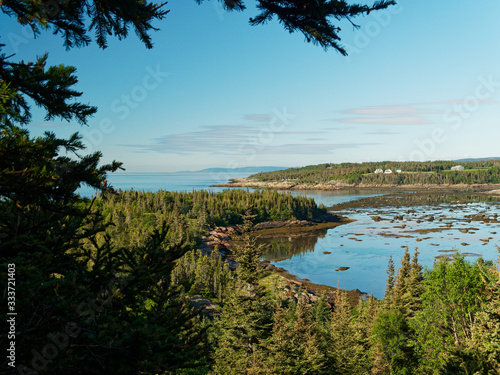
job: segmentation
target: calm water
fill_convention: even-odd
[[[109,174],[108,179],[109,183],[116,189],[120,189],[124,190],[133,189],[137,191],[156,191],[160,190],[175,191],[209,190],[214,191],[223,191],[225,188],[213,187],[209,187],[212,185],[227,182],[229,178],[248,177],[251,173],[231,174],[231,177],[226,173],[198,172],[149,173],[117,173]],[[81,187],[78,191],[82,196],[89,197],[96,194],[96,190],[88,187]]]
[[[404,247],[408,246],[412,255],[416,247],[420,253],[419,257],[421,265],[431,268],[437,257],[451,255],[455,249],[466,256],[468,260],[473,261],[481,256],[486,260],[495,260],[499,257],[495,244],[500,244],[500,224],[481,221],[468,221],[467,215],[485,214],[490,216],[496,213],[500,215],[500,205],[496,203],[472,203],[455,205],[445,204],[434,206],[368,208],[342,211],[343,215],[356,220],[355,222],[320,232],[313,236],[266,240],[261,242],[273,242],[272,249],[264,256],[275,264],[302,278],[306,278],[315,283],[336,286],[346,289],[359,289],[364,292],[373,293],[375,297],[383,298],[387,276],[386,272],[389,258],[392,255],[397,268],[404,253]],[[360,191],[346,192],[314,192],[304,194],[315,199],[318,204],[322,203],[327,206],[367,196]],[[377,222],[373,220],[373,216],[381,216],[384,220]],[[395,215],[403,215],[403,220],[394,220]],[[337,271],[339,267],[350,267],[345,271]]]
[[[275,264],[302,278],[308,278],[311,282],[349,289],[359,289],[364,292],[372,293],[379,298],[383,297],[387,275],[386,270],[391,253],[397,267],[404,252],[404,246],[409,246],[411,253],[418,246],[420,263],[427,267],[432,267],[436,257],[450,254],[452,250],[458,250],[462,253],[468,253],[467,258],[472,261],[481,256],[486,260],[495,260],[499,256],[495,244],[500,244],[500,224],[481,221],[468,222],[464,215],[479,214],[500,214],[500,207],[498,203],[472,203],[456,205],[444,204],[437,206],[422,206],[403,208],[386,207],[373,209],[369,208],[343,211],[342,215],[355,219],[355,222],[319,232],[307,237],[282,238],[265,241],[273,242],[272,249],[264,256]],[[231,177],[247,177],[250,173],[233,174],[205,173],[114,173],[109,178],[110,183],[117,189],[185,191],[208,189],[212,191],[221,191],[226,188],[209,187],[210,185],[226,182]],[[391,191],[374,191],[348,190],[346,191],[334,191],[290,192],[294,195],[305,195],[314,199],[318,205],[323,204],[328,207],[369,196],[380,195]],[[96,193],[91,188],[82,188],[79,193],[87,197]],[[371,218],[376,215],[388,220],[376,222]],[[403,220],[393,220],[395,215],[404,215]],[[345,271],[336,271],[340,267],[350,267]],[[435,217],[433,221],[427,221],[431,216]],[[404,213],[407,209],[415,212]]]

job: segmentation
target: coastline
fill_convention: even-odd
[[[272,182],[254,181],[247,178],[235,178],[226,183],[211,185],[215,187],[245,187],[259,189],[293,190],[295,191],[306,190],[334,191],[339,190],[364,189],[368,190],[373,189],[395,188],[412,190],[416,189],[433,190],[456,190],[465,191],[474,190],[494,195],[500,195],[500,184],[424,184],[412,185],[382,184],[377,185],[369,184],[349,184],[340,182],[336,182],[331,184],[320,183],[316,184],[296,184],[287,181],[279,182],[274,181]]]
[[[331,214],[312,220],[273,221],[260,223],[255,226],[255,235],[261,237],[290,236],[296,236],[307,235],[314,231],[350,223],[356,220],[335,214]],[[322,293],[326,294],[329,301],[333,301],[337,292],[341,290],[346,292],[349,303],[353,306],[357,305],[360,299],[368,294],[357,289],[351,290],[344,289],[322,284],[316,284],[307,279],[302,279],[295,275],[291,274],[288,270],[270,265],[270,261],[264,259],[260,263],[268,277],[274,275],[282,280],[283,286],[288,285],[294,285],[298,288],[311,299],[318,298]],[[234,247],[243,244],[239,238],[241,233],[237,226],[231,226],[229,227],[218,227],[210,230],[209,235],[203,239],[203,243],[200,249],[204,255],[209,255],[214,248],[217,247],[224,259],[228,261],[231,267],[236,267],[237,265],[232,258],[232,251]]]

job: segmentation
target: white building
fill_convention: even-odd
[[[380,169],[376,169],[374,173],[383,173],[383,170],[379,168]]]
[[[464,166],[459,165],[451,167],[451,170],[460,171],[462,171],[466,168],[462,167]]]
[[[386,174],[391,174],[392,172],[392,170],[391,169],[387,169],[383,172]]]
[[[397,173],[401,173],[402,171],[402,169],[401,168],[397,168],[396,171]]]

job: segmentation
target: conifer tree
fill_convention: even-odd
[[[409,322],[414,334],[414,342],[415,348],[419,355],[418,371],[423,373],[449,371],[450,373],[467,372],[464,359],[467,355],[467,343],[470,339],[475,316],[479,312],[485,293],[485,286],[482,280],[479,263],[472,264],[464,260],[463,256],[456,253],[452,261],[439,260],[432,270],[427,270],[424,275],[424,281],[425,289],[422,295],[422,308]]]
[[[327,355],[328,359],[328,367],[332,373],[339,374],[350,374],[361,373],[367,370],[365,367],[367,363],[366,359],[368,354],[366,336],[362,328],[357,323],[356,319],[353,314],[353,309],[348,300],[346,291],[338,290],[336,294],[334,311],[331,318],[330,335]]]
[[[408,282],[410,277],[411,269],[410,256],[408,247],[405,247],[404,255],[401,261],[401,267],[397,271],[397,275],[395,281],[393,297],[393,301],[394,307],[406,315],[405,303],[404,300],[405,296],[408,291]]]
[[[286,375],[319,374],[324,367],[324,355],[321,351],[319,342],[314,325],[313,315],[310,307],[301,302],[287,309],[281,307],[276,310],[274,317],[273,333],[269,340],[268,349],[269,353],[258,372],[267,374]]]
[[[487,285],[487,298],[482,309],[477,314],[471,330],[471,337],[467,340],[468,352],[471,353],[472,361],[475,366],[474,370],[478,373],[500,374],[500,270],[492,270],[482,269],[483,280]]]
[[[412,259],[410,273],[409,277],[407,281],[407,290],[403,298],[403,302],[407,319],[411,319],[415,316],[416,312],[420,310],[422,302],[421,299],[422,293],[424,292],[423,275],[422,271],[423,267],[419,264],[418,257],[419,254],[418,249],[415,249],[414,255]]]
[[[264,359],[267,352],[266,341],[271,334],[272,326],[272,306],[264,287],[259,282],[260,265],[258,261],[263,248],[255,246],[255,241],[251,236],[253,214],[247,209],[242,227],[244,244],[235,250],[235,256],[238,264],[233,292],[228,296],[222,310],[221,318],[216,322],[217,342],[214,370],[214,374],[250,374],[255,373]]]
[[[378,315],[374,325],[374,373],[384,373],[388,371],[396,373],[410,373],[417,360],[413,344],[415,332],[410,324],[410,320],[420,307],[420,296],[423,290],[422,281],[422,268],[418,261],[418,253],[417,249],[411,262],[408,246],[406,247],[397,276],[393,282],[394,269],[391,256],[388,269],[388,285],[384,302],[385,309]]]
[[[387,304],[390,304],[392,300],[392,295],[394,291],[395,277],[394,279],[395,272],[394,263],[393,259],[392,254],[392,252],[389,258],[387,272],[388,276],[386,285],[386,289],[385,293],[384,298]]]

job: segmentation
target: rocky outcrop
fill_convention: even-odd
[[[214,229],[210,229],[208,236],[202,238],[202,245],[199,247],[203,255],[209,255],[214,248],[217,247],[222,256],[225,257],[229,254],[231,250],[235,245],[231,242],[233,236],[241,234],[240,229],[236,226],[232,226],[228,227],[218,227]]]

